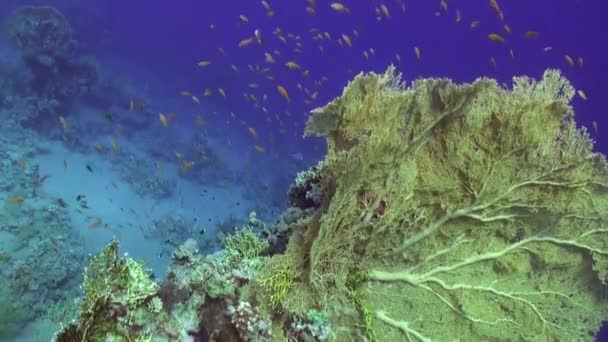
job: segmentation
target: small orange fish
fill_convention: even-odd
[[[180,164],[180,168],[182,172],[186,172],[192,169],[195,164],[195,162],[193,161],[188,161],[182,160]]]
[[[204,61],[200,61],[197,65],[200,67],[205,67],[210,65],[211,63],[211,61],[202,60]]]
[[[593,121],[592,123],[595,134],[598,134],[599,130],[598,124],[597,121]]]
[[[277,90],[280,95],[289,103],[290,102],[290,98],[287,91],[283,86],[279,85],[277,85]]]
[[[9,204],[14,205],[19,205],[23,203],[25,199],[20,196],[15,196],[17,197],[11,198],[8,202]]]
[[[417,60],[421,60],[421,53],[420,49],[416,46],[414,48],[414,52]]]
[[[491,39],[489,40],[494,41],[500,43],[504,43],[505,41],[503,37],[496,33],[491,33],[489,34],[488,35],[488,39]]]
[[[193,95],[192,94],[190,91],[186,90],[182,91],[181,90],[180,94],[185,97],[189,97]]]
[[[168,125],[168,120],[166,116],[162,113],[159,114],[159,119],[163,127],[167,127]]]
[[[115,152],[113,153],[117,153],[118,151],[118,146],[116,140],[114,138],[110,138],[110,141],[112,149]]]
[[[255,129],[251,127],[249,127],[248,130],[255,140],[256,139],[258,138],[257,133]]]
[[[526,40],[527,39],[538,39],[539,35],[540,35],[539,32],[531,30],[530,30],[526,32],[524,36]]]
[[[295,62],[291,61],[289,61],[285,63],[285,65],[286,67],[292,70],[297,70],[301,68],[299,64]]]
[[[102,224],[103,223],[101,219],[97,218],[95,221],[88,225],[90,226],[87,227],[92,228],[97,228],[101,226]]]
[[[257,152],[262,153],[266,152],[265,151],[265,148],[259,145],[254,145],[254,149],[255,148]]]
[[[62,124],[63,130],[67,132],[68,128],[68,124],[66,120],[63,116],[60,116],[59,119],[61,126]]]
[[[490,65],[494,68],[496,68],[497,64],[496,59],[493,57],[492,56],[489,60]]]
[[[577,92],[577,93],[581,99],[586,100],[584,101],[588,100],[588,98],[586,94],[582,89],[578,89]]]
[[[17,162],[23,169],[27,169],[27,162],[23,159],[18,159]]]
[[[496,0],[490,0],[490,7],[494,9],[499,17],[499,19],[502,21],[500,22],[504,21],[504,15],[498,4]]]
[[[349,46],[350,47],[352,47],[352,42],[350,38],[347,34],[342,34],[342,36],[341,36],[345,44]]]
[[[241,40],[238,44],[238,47],[244,47],[251,44],[255,39],[255,36]]]
[[[340,2],[334,2],[330,4],[330,6],[331,8],[338,12],[341,12],[346,14],[350,14],[350,10]]]
[[[103,154],[105,153],[105,149],[98,143],[95,143],[93,146],[98,153]]]
[[[571,56],[570,56],[566,54],[565,56],[564,54],[564,58],[568,64],[572,67],[575,65],[574,61]]]
[[[473,29],[479,26],[480,22],[479,20],[475,20],[471,22],[470,27],[472,29]]]

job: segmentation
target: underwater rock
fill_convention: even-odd
[[[96,60],[91,57],[75,56],[74,51],[76,44],[72,37],[72,30],[66,18],[57,9],[47,6],[24,6],[15,10],[8,20],[8,27],[9,35],[21,53],[24,62],[32,74],[32,78],[29,83],[31,89],[43,98],[49,98],[58,102],[65,109],[79,96],[90,93],[97,84],[99,79]]]
[[[73,50],[75,44],[72,38],[72,30],[66,18],[58,10],[53,7],[47,6],[24,6],[15,10],[8,20],[8,29],[9,35],[20,50],[27,64],[31,66],[36,65],[47,69],[51,69],[55,67],[57,63],[61,63],[69,58]]]

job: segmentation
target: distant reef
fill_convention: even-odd
[[[510,89],[503,88],[494,80],[483,77],[470,84],[457,85],[447,79],[422,79],[404,85],[392,66],[384,74],[359,74],[333,102],[312,112],[305,134],[325,136],[328,144],[327,158],[316,167],[300,174],[290,190],[291,208],[274,224],[265,224],[252,213],[248,226],[225,239],[223,252],[201,256],[193,239],[175,250],[166,281],[155,283],[142,263],[118,255],[118,242],[111,243],[86,270],[80,316],[58,334],[57,341],[328,341],[450,341],[549,340],[590,341],[608,312],[608,166],[605,156],[595,153],[586,130],[577,128],[570,103],[575,91],[557,70],[547,70],[540,81],[516,76]]]

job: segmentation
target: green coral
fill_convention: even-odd
[[[300,277],[300,273],[294,264],[292,258],[287,255],[281,255],[279,256],[275,256],[266,263],[257,280],[258,283],[266,295],[271,305],[275,309],[280,309],[281,305],[285,300],[289,292],[293,286],[296,280]]]
[[[268,249],[269,245],[267,241],[257,236],[251,227],[246,227],[226,237],[224,243],[226,252],[230,258],[237,259],[254,259],[260,257],[263,252]]]
[[[134,317],[140,317],[142,321],[150,318],[147,316],[141,317],[142,313],[147,313],[148,311],[145,301],[155,295],[159,288],[158,284],[150,279],[150,273],[144,269],[142,263],[129,258],[118,258],[118,241],[112,241],[98,256],[94,256],[85,271],[83,287],[84,295],[80,303],[81,316],[78,320],[67,327],[57,336],[57,341],[70,341],[74,338],[81,340],[104,340],[114,338],[119,338],[127,340],[141,337],[135,328],[129,325]],[[132,319],[120,322],[116,320],[117,312],[122,312]]]
[[[349,300],[364,318],[364,331],[380,340],[465,340],[544,339],[587,340],[608,313],[605,296],[608,250],[608,168],[605,157],[592,151],[592,142],[585,130],[577,129],[569,102],[575,91],[557,70],[548,70],[538,82],[526,77],[515,77],[512,89],[501,88],[494,80],[482,78],[470,84],[457,85],[446,79],[421,79],[407,87],[392,67],[384,74],[359,75],[346,87],[341,97],[314,111],[306,127],[306,134],[326,136],[328,144],[325,176],[329,201],[306,231],[306,280],[314,287],[322,305],[331,310],[332,326],[356,326],[361,316],[346,317],[339,309]],[[363,285],[352,287],[351,270],[370,270]],[[350,339],[358,333],[344,332]]]

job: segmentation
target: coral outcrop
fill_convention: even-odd
[[[104,287],[102,299],[99,306],[82,306],[85,315],[93,308],[105,308],[102,323],[114,316],[113,324],[140,322],[128,329],[133,340],[151,335],[157,340],[192,338],[232,341],[280,340],[311,341],[339,340],[414,341],[591,340],[608,310],[608,165],[604,156],[593,152],[588,132],[576,127],[570,101],[575,91],[557,70],[548,70],[539,82],[526,77],[515,77],[510,90],[485,77],[470,84],[457,85],[446,79],[421,79],[408,86],[403,84],[392,66],[384,74],[360,74],[345,89],[343,95],[311,114],[305,133],[325,136],[329,152],[321,167],[304,174],[292,189],[292,204],[300,206],[287,212],[274,228],[251,216],[251,224],[278,238],[263,241],[250,226],[225,240],[226,250],[203,258],[192,240],[176,250],[166,282],[157,290],[145,277],[120,276],[121,286]],[[122,300],[129,280],[142,282],[135,288],[147,288],[135,302]],[[149,301],[153,316],[132,316],[130,305]],[[110,258],[119,270],[139,265]],[[80,320],[80,329],[63,331],[80,331],[98,315]],[[136,319],[117,321],[116,317],[140,317]]]
[[[24,63],[33,76],[29,86],[37,93],[41,101],[57,101],[65,110],[78,96],[90,93],[97,84],[99,79],[96,61],[90,57],[79,56],[75,54],[76,43],[73,37],[71,26],[63,14],[53,7],[47,6],[23,6],[16,9],[8,19],[7,24],[9,36],[21,53]]]

